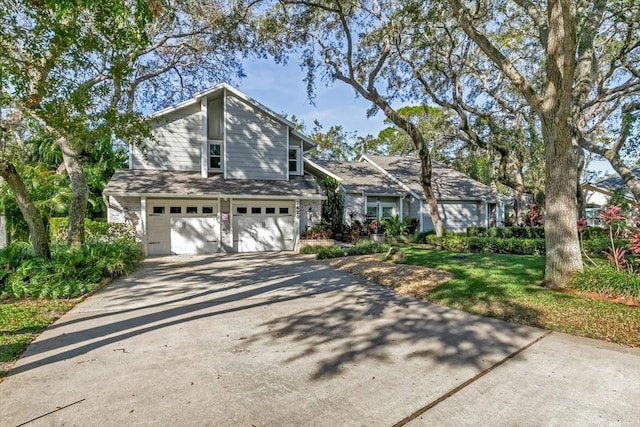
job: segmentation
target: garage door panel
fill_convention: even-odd
[[[171,252],[177,254],[188,254],[213,253],[217,251],[218,244],[219,228],[217,218],[211,217],[199,217],[185,218],[171,218]]]
[[[263,202],[249,201],[245,202],[239,201],[236,206],[243,206],[242,213],[236,211],[233,217],[234,241],[235,248],[239,252],[275,251],[293,250],[295,232],[293,212],[294,204],[285,202]],[[260,212],[261,214],[251,213]]]
[[[149,199],[147,203],[147,254],[152,255],[183,254],[214,253],[218,250],[220,231],[219,222],[217,217],[218,211],[218,203],[212,200],[166,199]]]

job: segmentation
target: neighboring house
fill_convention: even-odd
[[[419,231],[429,231],[434,229],[426,200],[420,181],[421,167],[419,159],[415,157],[377,156],[362,156],[359,162],[338,162],[311,160],[305,158],[305,170],[318,177],[330,176],[338,181],[345,197],[345,219],[347,223],[355,220],[376,219],[398,215],[402,219],[407,216],[419,219]],[[491,188],[441,163],[433,161],[432,183],[445,229],[452,232],[464,232],[468,226],[478,226],[501,225],[504,217],[504,198]]]
[[[599,211],[608,206],[611,198],[617,191],[630,202],[634,202],[634,197],[620,176],[616,174],[614,174],[594,183],[586,183],[581,185],[584,193],[586,208],[586,218],[589,225],[602,225],[598,219]],[[633,172],[636,178],[640,179],[640,168],[635,168]]]
[[[146,254],[151,255],[294,250],[298,243],[300,231],[320,220],[321,201],[326,198],[313,177],[305,174],[303,168],[303,153],[313,148],[314,144],[309,138],[295,130],[296,125],[225,83],[197,94],[192,99],[151,114],[153,141],[149,141],[144,148],[130,147],[129,169],[116,172],[103,192],[108,208],[108,222],[128,222],[136,228]]]

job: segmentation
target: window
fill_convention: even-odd
[[[368,204],[367,207],[366,217],[369,218],[376,218],[376,220],[378,216],[377,207],[375,204],[371,205],[372,204]]]
[[[163,206],[154,206],[153,209],[153,214],[164,214],[165,212],[165,207]]]
[[[247,212],[247,208],[245,207],[237,207],[236,209],[236,213],[239,214],[246,214]]]
[[[268,214],[275,214],[275,208],[273,207],[268,207],[266,208],[265,209],[265,213]]]
[[[212,142],[209,145],[209,170],[216,170],[220,171],[222,168],[222,143]]]
[[[213,208],[211,207],[202,207],[202,213],[205,214],[213,214]]]
[[[189,214],[197,214],[197,207],[192,206],[188,206],[186,209],[186,213]]]
[[[180,214],[181,212],[181,207],[172,206],[171,208],[170,206],[170,213],[173,214]]]
[[[288,160],[289,168],[289,173],[293,175],[301,175],[300,161],[300,157],[299,153],[300,151],[300,147],[291,147],[290,145],[289,150]]]
[[[381,218],[389,218],[393,216],[393,213],[395,209],[393,206],[382,206],[382,209]]]
[[[289,214],[289,208],[284,207],[280,207],[282,208],[279,208],[279,213],[282,214]]]
[[[262,208],[258,207],[252,207],[251,209],[251,213],[254,214],[261,214],[262,210]]]

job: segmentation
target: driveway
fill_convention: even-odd
[[[401,296],[314,261],[285,254],[235,255],[204,257],[172,257],[148,259],[134,275],[112,283],[76,307],[44,332],[29,348],[0,387],[0,425],[145,426],[277,426],[506,425],[637,425],[640,396],[640,351],[476,316]]]

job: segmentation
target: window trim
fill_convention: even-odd
[[[207,156],[207,166],[209,172],[213,172],[222,173],[224,169],[224,145],[223,141],[219,140],[209,140],[207,145],[208,149]],[[220,168],[211,168],[211,159],[215,157],[220,159]],[[220,148],[220,155],[211,155],[211,146],[218,145]]]
[[[289,171],[289,175],[302,175],[302,164],[301,151],[301,147],[296,145],[290,145],[287,154],[287,166]],[[296,170],[292,171],[290,168],[290,162],[294,160],[289,158],[291,151],[296,151]]]

